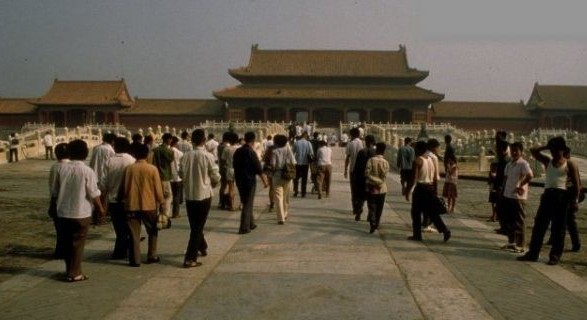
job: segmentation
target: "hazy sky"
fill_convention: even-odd
[[[91,0],[0,0],[0,97],[34,97],[43,95],[50,87],[54,78],[62,80],[113,80],[125,77],[131,95],[146,98],[212,98],[212,91],[239,84],[226,73],[228,69],[248,65],[251,45],[256,43],[263,49],[397,50],[400,44],[406,45],[409,65],[414,68],[429,71],[430,75],[420,86],[446,95],[445,100],[506,101],[527,100],[535,81],[544,84],[587,85],[587,4],[577,0],[330,0]]]

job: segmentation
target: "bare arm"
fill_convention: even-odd
[[[405,197],[407,201],[410,201],[410,194],[416,182],[416,179],[422,166],[422,161],[419,157],[414,160],[412,167],[413,168],[412,172],[412,175],[409,180],[407,184],[406,190]]]
[[[548,146],[541,146],[539,147],[535,147],[530,149],[530,151],[533,157],[544,165],[544,167],[547,167],[551,159],[543,154],[542,155],[542,151],[547,150],[548,150]]]

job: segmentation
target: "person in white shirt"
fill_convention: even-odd
[[[205,132],[201,129],[197,129],[192,132],[192,141],[195,145],[195,149],[184,154],[180,166],[180,175],[184,180],[186,207],[190,228],[190,235],[184,259],[184,267],[188,268],[201,266],[201,262],[196,261],[198,256],[206,256],[208,246],[203,233],[204,228],[212,202],[213,188],[219,183],[220,179],[219,169],[211,154],[205,150]]]
[[[53,187],[52,194],[57,195],[57,206],[56,214],[58,218],[59,232],[63,246],[63,251],[66,268],[66,281],[73,282],[85,280],[89,278],[82,273],[81,264],[85,243],[92,218],[92,204],[96,209],[97,214],[102,218],[105,214],[100,197],[101,193],[98,187],[98,182],[95,172],[84,163],[89,151],[86,142],[82,140],[74,140],[68,144],[71,161],[63,166]]]
[[[135,158],[128,153],[130,149],[130,143],[126,138],[118,137],[114,141],[114,145],[115,155],[106,160],[103,177],[99,180],[99,186],[102,193],[102,197],[108,205],[108,210],[116,237],[113,252],[110,259],[127,259],[130,241],[130,233],[127,221],[127,217],[123,202],[118,200],[118,195],[120,187],[126,167],[136,162]]]
[[[179,174],[179,166],[184,153],[177,148],[179,140],[178,138],[174,136],[171,141],[171,148],[174,154],[174,159],[171,164],[171,169],[172,177],[171,181],[172,201],[172,213],[171,217],[176,218],[180,217],[180,206],[183,202],[183,182]]]
[[[216,163],[218,163],[218,156],[217,149],[219,145],[219,142],[215,140],[215,137],[213,133],[209,133],[208,136],[208,138],[205,144],[205,147],[207,151],[211,153],[214,157]]]
[[[183,131],[181,134],[181,141],[178,142],[177,147],[179,150],[180,151],[185,154],[186,153],[189,151],[193,150],[193,148],[192,144],[189,140],[189,134],[187,131]]]
[[[98,182],[103,178],[106,161],[115,154],[112,144],[117,135],[110,133],[105,133],[102,138],[103,143],[93,148],[89,166],[93,169],[97,176]],[[93,219],[92,223],[99,225],[107,222],[103,219],[99,219],[99,217],[94,213],[92,217]],[[102,204],[105,206],[105,203]]]
[[[353,210],[353,214],[359,217],[362,211],[363,203],[360,199],[360,195],[365,191],[363,190],[358,190],[357,186],[360,185],[355,182],[356,175],[353,175],[353,172],[357,155],[364,147],[363,142],[359,137],[359,131],[357,128],[353,128],[350,130],[351,142],[347,144],[345,151],[346,156],[345,160],[344,171],[344,177],[349,179],[350,183],[351,195],[351,199]]]
[[[47,131],[43,138],[42,144],[45,146],[46,160],[50,160],[48,159],[54,160],[53,151],[53,137],[50,131]]]
[[[427,141],[427,150],[424,156],[431,158],[433,163],[436,174],[436,178],[433,185],[435,193],[438,194],[438,182],[440,179],[440,169],[438,157],[439,150],[440,144],[437,139],[432,138]],[[422,222],[423,226],[423,232],[438,232],[438,230],[433,227],[432,223],[427,211],[424,211],[423,216]]]
[[[316,184],[317,182],[318,199],[322,199],[322,195],[324,192],[326,197],[329,197],[330,186],[332,171],[332,151],[325,140],[323,140],[318,142],[317,159],[317,167],[318,165]]]

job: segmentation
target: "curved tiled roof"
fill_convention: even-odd
[[[524,105],[523,102],[488,102],[444,101],[432,104],[433,113],[432,118],[457,118],[484,119],[488,118],[505,119],[526,119],[531,117]]]
[[[535,84],[534,89],[528,103],[528,107],[533,108],[549,110],[576,110],[587,111],[587,86],[550,85],[543,85]]]
[[[261,86],[251,85],[241,85],[220,91],[213,92],[214,96],[220,99],[319,99],[364,100],[422,100],[434,102],[442,100],[444,96],[440,94],[414,86],[364,86],[360,87],[354,86],[315,86],[305,85],[295,86],[265,85]]]
[[[209,99],[147,99],[137,98],[132,108],[122,111],[121,114],[130,115],[159,115],[163,116],[168,115],[223,115],[223,102],[221,101]]]
[[[0,98],[0,114],[24,114],[33,113],[37,110],[35,106],[27,102],[32,99],[28,98]]]
[[[30,102],[37,105],[117,105],[130,106],[132,101],[126,87],[124,80],[114,81],[63,81],[55,80],[49,91],[43,96],[37,99],[31,100]]]
[[[365,78],[376,77],[425,78],[429,72],[409,68],[405,49],[402,45],[398,51],[352,51],[330,50],[260,50],[254,45],[248,66],[229,70],[230,74],[237,78],[243,76],[296,76],[319,77],[361,77]]]

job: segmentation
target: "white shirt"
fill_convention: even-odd
[[[356,159],[358,152],[364,148],[362,140],[358,138],[354,138],[351,142],[347,144],[345,151],[345,155],[350,157],[349,168],[349,172],[352,173],[354,169]]]
[[[179,175],[179,168],[181,161],[182,156],[185,154],[178,149],[179,148],[173,147],[172,148],[174,155],[174,159],[172,163],[171,164],[172,180],[170,181],[177,182],[183,181]]]
[[[317,163],[319,166],[330,165],[332,164],[331,156],[332,152],[331,147],[330,149],[328,146],[324,146],[317,149]]]
[[[218,161],[218,156],[217,149],[219,144],[220,143],[213,139],[209,139],[205,144],[205,147],[207,151],[211,153],[214,157],[215,161]]]
[[[180,175],[183,179],[184,183],[184,192],[186,200],[191,201],[200,201],[212,197],[213,193],[212,183],[217,184],[220,180],[220,176],[218,166],[215,162],[213,156],[202,147],[200,146],[191,151],[185,153],[180,162]]]
[[[436,176],[437,181],[440,181],[440,177],[439,164],[438,156],[431,151],[428,151],[424,154],[429,157],[433,160]]]
[[[99,181],[99,187],[101,191],[107,195],[107,199],[109,203],[115,203],[119,201],[116,200],[121,182],[124,175],[124,169],[129,165],[135,163],[135,158],[126,153],[118,153],[109,158],[106,162],[103,174]]]
[[[529,164],[525,159],[521,158],[515,161],[513,160],[506,165],[504,173],[505,177],[505,183],[504,187],[503,196],[508,198],[515,199],[519,199],[523,200],[527,199],[528,193],[528,183],[522,186],[523,190],[523,194],[519,195],[517,192],[517,188],[520,187],[519,182],[528,174],[533,174]]]
[[[43,145],[47,147],[52,147],[53,145],[53,138],[51,134],[46,134],[43,138]]]
[[[111,157],[114,156],[115,152],[113,148],[109,143],[103,143],[93,148],[92,155],[90,162],[90,166],[94,171],[100,180],[103,175],[104,169],[106,164],[106,160]]]
[[[68,218],[79,219],[91,217],[93,205],[93,199],[100,196],[101,193],[98,187],[97,178],[95,172],[82,161],[74,160],[63,165],[60,171],[52,193],[58,195],[57,204],[57,216],[63,218]]]
[[[68,159],[62,159],[52,165],[49,172],[49,190],[51,197],[56,197],[58,193],[53,193],[54,188],[59,173],[64,164],[65,164],[71,161]]]
[[[193,150],[193,148],[192,143],[186,140],[182,140],[178,142],[177,147],[181,152],[185,154],[186,153],[189,151]]]

